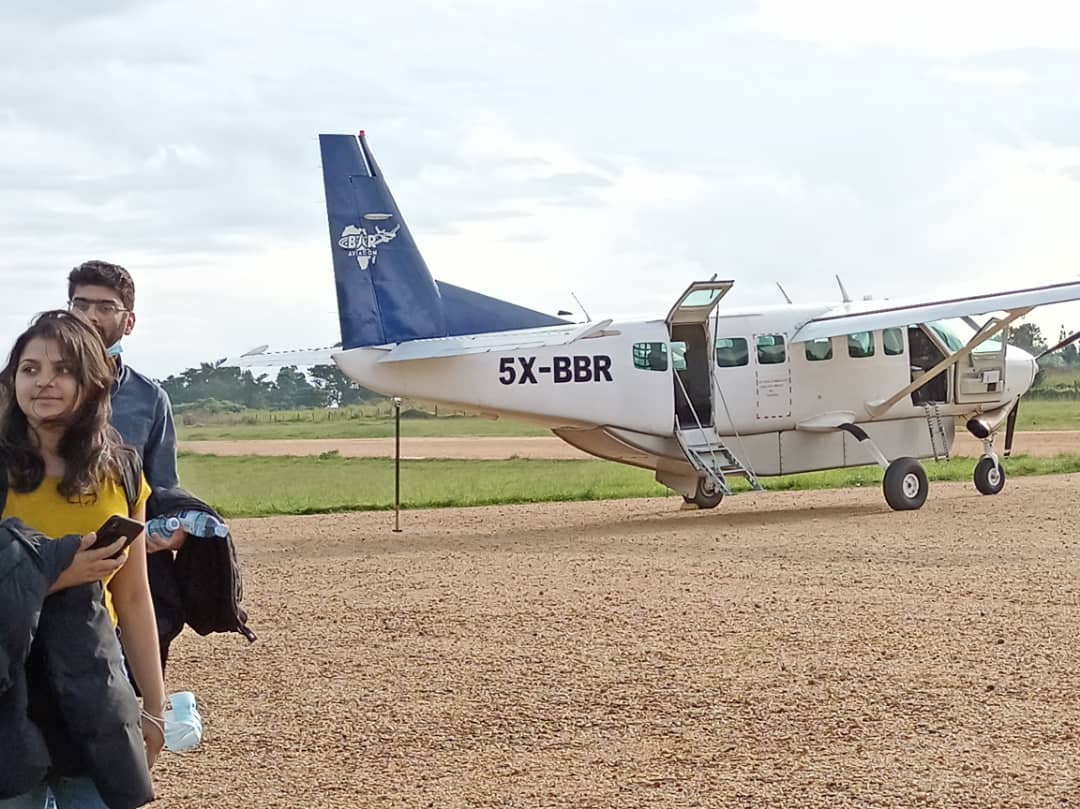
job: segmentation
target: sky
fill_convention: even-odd
[[[430,269],[438,279],[544,311],[580,311],[575,294],[592,317],[663,316],[688,283],[716,275],[736,281],[725,307],[782,303],[778,281],[796,302],[840,301],[837,274],[853,297],[938,296],[1003,290],[1080,279],[1080,7],[1068,2],[765,0],[698,2],[629,0],[405,0],[375,4],[332,2],[103,2],[16,3],[0,27],[0,339],[4,354],[35,312],[65,304],[67,271],[91,257],[123,264],[135,278],[137,324],[123,351],[129,364],[158,379],[266,343],[274,351],[330,345],[339,339],[317,134],[363,130]],[[1052,341],[1061,326],[1080,330],[1080,305],[1039,309],[1032,319]]]

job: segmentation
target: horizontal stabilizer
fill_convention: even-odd
[[[254,349],[234,358],[227,358],[220,363],[220,367],[236,367],[240,368],[261,367],[281,367],[292,366],[301,367],[319,365],[333,365],[332,355],[340,350],[340,346],[297,350],[269,352],[265,350],[268,346],[263,346],[258,349]]]
[[[1019,290],[926,302],[876,301],[863,301],[833,308],[805,323],[792,335],[791,342],[807,341],[887,328],[902,327],[954,317],[961,317],[1080,300],[1080,281]]]
[[[565,345],[603,333],[612,322],[608,319],[596,322],[513,331],[507,331],[410,341],[396,346],[380,359],[379,363],[439,358],[494,352],[502,352]]]

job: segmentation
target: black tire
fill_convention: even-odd
[[[998,493],[1004,488],[1006,475],[1004,468],[989,457],[982,457],[975,467],[973,477],[975,486],[979,492],[985,495],[993,495]]]
[[[901,457],[892,461],[886,470],[882,485],[885,498],[889,506],[895,510],[917,510],[924,504],[928,493],[928,481],[925,471],[919,461],[910,457]]]
[[[723,499],[724,495],[722,491],[718,490],[713,491],[713,484],[709,478],[702,478],[698,480],[696,491],[693,498],[684,498],[687,502],[691,502],[695,504],[701,509],[711,509],[717,507]]]

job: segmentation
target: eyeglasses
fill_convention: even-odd
[[[95,308],[104,316],[114,316],[120,313],[131,311],[110,300],[96,300],[79,297],[75,297],[69,301],[69,310],[86,313]]]

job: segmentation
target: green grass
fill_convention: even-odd
[[[394,467],[391,458],[345,458],[331,454],[321,457],[224,457],[183,453],[180,459],[180,475],[185,486],[205,498],[227,517],[240,517],[388,509],[393,507]],[[650,471],[599,460],[552,460],[516,459],[500,461],[428,460],[403,461],[401,465],[402,504],[406,509],[536,502],[573,501],[671,495],[671,491],[656,483]],[[762,479],[767,490],[803,490],[860,486],[880,486],[882,470],[876,466]],[[1080,455],[1045,458],[1017,456],[1005,464],[1009,477],[1080,472]],[[974,463],[969,459],[926,465],[929,478],[936,481],[970,481]],[[746,488],[743,481],[735,480],[735,488]]]
[[[1070,367],[1062,368],[1047,368],[1043,370],[1043,375],[1040,380],[1040,387],[1051,388],[1063,386],[1066,387],[1072,387],[1080,384],[1080,368]]]
[[[1017,430],[1080,430],[1080,401],[1061,399],[1057,400],[1024,398],[1021,402],[1019,413],[1017,417]]]
[[[393,437],[395,428],[393,418],[353,418],[337,420],[299,420],[195,426],[179,424],[178,429],[178,440],[235,440],[380,438]],[[504,419],[495,420],[477,416],[446,416],[426,418],[403,418],[401,422],[402,435],[413,437],[494,436],[536,436],[551,435],[550,431],[543,428]]]
[[[228,457],[182,453],[180,459],[180,476],[185,486],[206,497],[224,514],[231,516],[257,516],[275,514],[297,514],[393,508],[394,493],[394,467],[391,458],[345,458],[334,455],[318,457]],[[512,503],[607,499],[664,495],[668,490],[655,482],[648,471],[599,460],[570,461],[513,459],[496,461],[443,460],[418,460],[401,462],[402,504],[409,508],[486,505]]]

